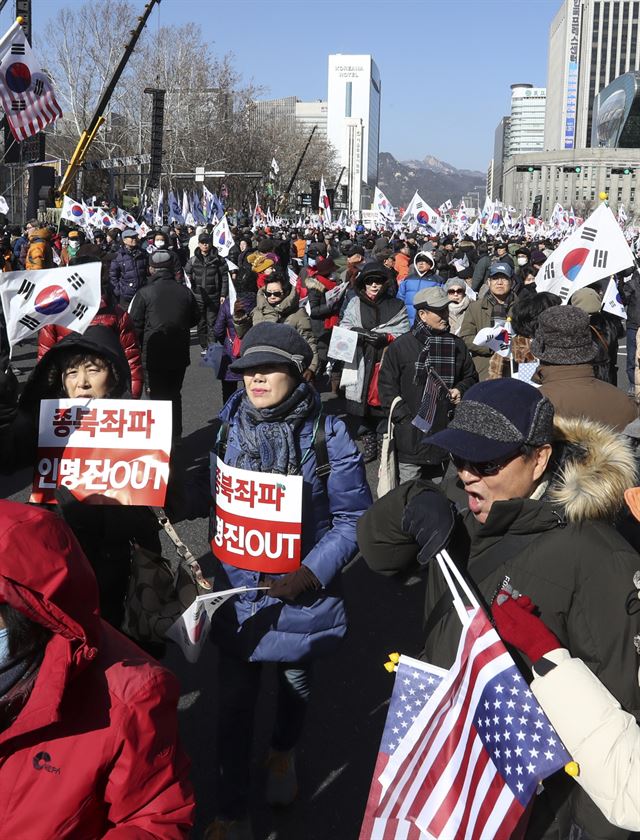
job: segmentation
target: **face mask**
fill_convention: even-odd
[[[158,240],[154,242],[154,244],[155,248],[159,250],[164,248],[165,246],[164,240]]]
[[[527,260],[526,256],[519,256],[517,259],[518,264],[522,266],[527,264]]]
[[[0,631],[0,670],[10,661],[9,644],[8,628],[2,628]]]
[[[76,254],[79,248],[79,244],[69,241],[67,248],[68,251],[72,256]]]

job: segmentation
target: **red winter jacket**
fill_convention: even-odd
[[[143,393],[144,377],[141,359],[141,353],[130,316],[124,309],[117,304],[110,304],[104,296],[101,299],[100,308],[90,324],[106,326],[114,330],[118,334],[119,340],[129,365],[131,376],[131,391],[133,399],[139,399]],[[44,354],[70,332],[68,328],[55,324],[49,324],[39,330],[38,343],[38,362]]]
[[[188,777],[188,762],[179,745],[177,730],[178,683],[173,676],[99,617],[97,584],[90,566],[68,526],[52,512],[12,502],[0,501],[0,599],[52,631],[33,688],[11,724],[0,733],[0,836],[17,840],[180,840],[187,837],[193,820],[194,800]]]

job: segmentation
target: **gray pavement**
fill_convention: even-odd
[[[301,792],[296,803],[288,809],[273,810],[263,802],[264,763],[274,716],[274,674],[268,666],[264,669],[263,687],[257,711],[251,813],[256,840],[356,840],[358,834],[393,681],[383,666],[389,652],[398,651],[417,656],[421,646],[423,581],[415,577],[402,581],[372,574],[361,559],[354,560],[342,573],[350,624],[348,636],[335,654],[315,663],[314,692],[306,728],[296,756]],[[170,649],[163,663],[178,675],[182,690],[179,715],[183,742],[192,762],[192,776],[197,798],[197,823],[192,837],[199,838],[215,813],[215,733],[218,687],[216,646],[209,644],[197,665],[187,664],[176,649]],[[206,458],[215,438],[215,418],[221,406],[221,389],[211,370],[199,366],[199,348],[194,344],[183,390],[184,412],[184,435],[181,455],[190,466]],[[207,521],[178,522],[177,529],[182,539],[200,559],[207,575],[213,571],[207,539]],[[28,499],[32,471],[28,470],[0,479],[0,497],[24,501]],[[13,359],[23,382],[35,359],[35,345],[24,345]],[[370,483],[375,486],[377,467],[376,463],[368,469]],[[328,400],[327,411],[337,410],[336,400]],[[166,540],[166,552],[174,550]]]

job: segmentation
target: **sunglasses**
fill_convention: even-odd
[[[279,298],[283,297],[283,292],[268,292],[268,291],[264,293],[268,299],[270,297]]]
[[[482,462],[475,462],[453,455],[451,457],[452,462],[458,471],[466,469],[482,477],[485,477],[497,475],[505,466],[522,454],[522,450],[518,450],[515,454],[511,455],[506,458]]]
[[[456,289],[449,289],[447,293],[450,295],[464,295],[465,293],[463,289],[459,288],[454,288]]]

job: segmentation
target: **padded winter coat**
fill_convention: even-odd
[[[625,602],[634,589],[633,576],[638,566],[638,555],[611,524],[624,503],[624,490],[635,484],[635,461],[630,446],[604,426],[591,421],[556,418],[557,446],[565,451],[562,465],[550,477],[550,484],[541,499],[514,499],[494,502],[485,524],[479,524],[468,508],[467,497],[457,479],[442,487],[457,508],[456,522],[449,544],[449,553],[461,569],[466,569],[487,605],[492,599],[507,575],[513,588],[528,595],[540,609],[542,619],[574,657],[580,657],[629,713],[640,717],[640,689],[637,678],[638,660],[633,637],[640,632],[640,614],[628,615]],[[436,488],[425,481],[407,482],[381,499],[363,516],[358,528],[359,547],[369,567],[387,575],[413,567],[418,557],[419,545],[404,528],[403,518],[407,504],[421,493],[421,509],[427,513]],[[569,837],[572,821],[583,828],[589,838],[626,838],[628,834],[609,825],[595,806],[565,773],[558,773],[545,782],[545,792],[536,798],[527,837],[546,838]],[[460,622],[450,606],[428,632],[423,653],[425,660],[446,668],[453,663],[460,635]],[[426,620],[448,589],[439,567],[424,558],[429,570],[424,616]],[[489,572],[480,572],[489,553],[494,561]],[[430,535],[438,524],[431,522]]]
[[[421,276],[416,273],[415,265],[412,271],[399,285],[397,293],[397,297],[404,303],[407,309],[410,324],[413,325],[415,320],[416,312],[413,301],[417,293],[424,289],[436,286],[441,286],[444,282],[443,278],[434,273],[429,273]]]
[[[115,257],[110,261],[109,276],[113,292],[117,298],[123,298],[130,301],[139,289],[143,287],[147,280],[148,270],[148,253],[137,246],[132,249],[122,246],[116,253]]]
[[[25,266],[26,270],[35,270],[52,268],[56,267],[53,258],[53,250],[50,243],[51,239],[51,231],[46,228],[39,228],[31,231],[28,238],[28,246],[25,259]]]
[[[531,689],[571,755],[580,767],[576,780],[612,824],[634,831],[640,831],[640,728],[634,717],[621,709],[620,704],[581,660],[572,658],[567,650],[559,649],[546,654],[544,658],[556,662],[556,668],[531,682]]]
[[[55,514],[15,502],[0,501],[0,599],[52,631],[33,685],[17,716],[0,733],[0,821],[2,837],[18,840],[72,840],[99,838],[106,840],[180,840],[187,837],[193,821],[194,799],[188,776],[188,761],[178,741],[177,710],[179,691],[177,679],[99,617],[95,576],[72,533]]]
[[[194,294],[203,298],[204,302],[210,302],[216,310],[219,306],[219,298],[228,296],[229,287],[228,268],[225,260],[218,255],[217,249],[213,248],[206,258],[197,247],[194,254],[185,265],[184,271],[191,284]]]
[[[116,333],[123,351],[127,359],[131,374],[131,394],[134,399],[139,399],[142,394],[144,379],[140,350],[131,319],[129,315],[123,308],[116,304],[110,304],[103,295],[100,307],[90,325],[100,325],[108,327]],[[50,324],[43,327],[38,333],[38,361],[52,347],[71,331],[66,327],[55,324]]]
[[[269,597],[262,591],[246,593],[227,602],[215,615],[212,630],[217,643],[236,655],[252,661],[276,661],[295,662],[312,659],[333,650],[346,632],[347,622],[344,603],[341,596],[340,571],[356,553],[356,522],[372,501],[362,458],[343,421],[333,416],[326,417],[316,414],[305,421],[296,434],[303,463],[301,471],[304,481],[302,517],[302,562],[313,572],[323,589],[306,593],[291,603]],[[218,561],[219,570],[214,579],[218,590],[243,586],[256,587],[261,575],[255,571],[244,570]],[[233,444],[232,428],[235,414],[245,391],[239,391],[227,402],[220,415],[221,420],[230,424],[228,441],[223,460],[233,466],[239,451]],[[331,473],[324,479],[316,475],[316,455],[312,442],[318,422],[324,422],[328,456],[331,466]],[[192,509],[191,515],[208,516],[211,496],[201,496],[199,509]]]

